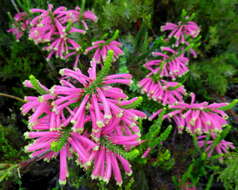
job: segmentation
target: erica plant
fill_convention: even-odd
[[[119,30],[115,31],[111,38],[106,39],[108,35],[93,34],[99,39],[91,38],[93,31],[94,24],[99,18],[91,11],[85,11],[81,8],[69,9],[63,6],[56,8],[49,4],[47,10],[35,8],[31,9],[27,12],[20,12],[15,15],[12,26],[8,31],[15,35],[16,39],[20,40],[24,34],[42,49],[48,51],[46,57],[47,61],[57,58],[64,60],[56,83],[52,86],[44,85],[32,75],[23,83],[25,87],[34,89],[39,95],[25,96],[24,103],[21,108],[22,114],[28,117],[27,121],[29,131],[24,134],[26,138],[31,139],[25,150],[30,153],[30,157],[49,161],[56,157],[59,161],[59,183],[63,186],[70,175],[69,168],[73,166],[67,163],[72,160],[94,179],[107,184],[113,177],[118,185],[123,184],[124,174],[132,175],[133,170],[132,163],[157,165],[158,161],[152,156],[169,136],[172,130],[181,133],[185,131],[195,139],[195,144],[204,149],[209,158],[216,152],[222,156],[230,149],[235,149],[234,143],[224,140],[220,135],[228,126],[228,116],[224,111],[235,105],[237,100],[230,104],[221,102],[217,103],[201,102],[196,101],[194,92],[188,92],[184,86],[189,70],[191,59],[196,58],[198,53],[196,51],[200,42],[200,27],[193,21],[193,17],[184,17],[176,24],[169,22],[161,27],[162,37],[158,47],[151,46],[151,54],[145,59],[149,59],[144,65],[147,74],[142,77],[138,84],[139,92],[148,98],[146,103],[150,102],[156,110],[152,113],[150,109],[143,108],[143,98],[135,95],[126,87],[134,83],[132,74],[126,73],[112,74],[112,67],[117,67],[118,59],[124,54],[123,40],[117,41],[119,37]],[[189,188],[190,182],[186,181],[183,189],[197,189],[193,184]],[[170,125],[161,132],[162,123],[165,119]],[[74,60],[73,69],[68,63],[72,61],[71,56]],[[163,154],[170,158],[169,150]],[[148,121],[141,120],[148,117]]]

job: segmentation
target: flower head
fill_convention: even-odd
[[[140,130],[136,125],[136,121],[133,127],[129,123],[117,118],[115,118],[106,126],[102,129],[101,134],[100,148],[96,152],[92,152],[91,156],[93,159],[94,165],[92,173],[92,177],[93,179],[97,178],[102,180],[108,183],[112,175],[113,174],[116,181],[118,185],[122,185],[122,178],[120,169],[119,164],[120,163],[122,167],[128,175],[132,174],[131,166],[128,160],[124,158],[120,151],[114,150],[111,146],[115,145],[123,147],[124,151],[129,151],[133,147],[137,146],[141,143],[140,136],[136,133]]]
[[[53,7],[50,3],[47,10],[39,9],[31,9],[31,13],[41,13],[31,20],[31,28],[29,32],[29,38],[33,40],[36,43],[43,43],[50,42],[50,45],[42,48],[50,52],[47,58],[48,60],[54,55],[63,59],[65,59],[73,55],[77,54],[81,46],[69,35],[73,33],[85,34],[88,27],[86,20],[96,21],[96,16],[90,11],[84,12],[82,17],[80,16],[81,12],[79,7],[76,7],[75,10],[69,10],[65,7],[60,7],[54,10],[53,11]],[[82,29],[75,26],[78,22],[82,23],[83,28]]]
[[[84,35],[89,28],[88,25],[88,21],[96,22],[97,18],[95,14],[90,11],[86,11],[82,13],[81,9],[78,6],[74,9],[67,10],[67,8],[62,6],[54,9],[52,4],[49,4],[47,10],[43,9],[34,8],[30,10],[32,14],[37,16],[31,18],[27,13],[23,12],[17,14],[14,18],[15,22],[12,28],[7,31],[12,33],[16,36],[17,40],[21,37],[26,29],[29,29],[29,33],[28,37],[32,40],[37,44],[42,44],[44,45],[43,49],[49,51],[47,59],[48,61],[53,55],[62,59],[66,59],[72,55],[76,55],[75,66],[77,65],[81,46],[73,36],[76,33]]]
[[[14,36],[15,34],[16,39],[18,40],[22,37],[28,26],[30,22],[30,21],[27,17],[27,13],[23,12],[21,12],[17,13],[14,17],[14,23],[13,23],[11,28],[7,30],[9,31],[7,32],[11,32]]]
[[[219,154],[223,154],[228,153],[228,150],[231,149],[235,149],[235,147],[232,142],[227,141],[223,140],[222,140],[216,145],[214,149],[212,149],[212,147],[214,140],[216,136],[214,135],[212,135],[213,140],[207,140],[207,136],[203,135],[204,136],[199,136],[198,139],[198,143],[199,147],[204,148],[206,149],[204,150],[208,153],[208,157],[212,157],[211,156],[214,151],[214,150]]]
[[[154,82],[152,78],[148,77],[143,79],[138,84],[141,89],[142,93],[146,93],[149,98],[153,99],[153,100],[163,104],[163,105],[167,105],[175,104],[179,102],[183,102],[183,96],[186,92],[183,86],[176,82],[169,82],[164,80],[160,80],[156,82]]]
[[[161,58],[154,60],[152,60],[143,65],[146,66],[144,67],[151,71],[152,72],[148,75],[157,74],[158,74],[162,77],[169,77],[173,79],[174,79],[177,77],[184,75],[188,70],[187,66],[189,59],[182,54],[178,56],[176,51],[172,49],[167,47],[164,47],[160,49],[164,52],[152,52],[153,56],[158,56]]]
[[[209,105],[207,102],[197,103],[195,103],[195,96],[196,95],[192,94],[192,100],[190,104],[182,102],[178,102],[177,104],[168,106],[172,109],[174,109],[175,110],[164,116],[165,117],[172,117],[179,129],[179,131],[181,131],[185,128],[186,131],[190,133],[196,133],[200,134],[205,133],[217,132],[221,131],[223,126],[227,124],[226,120],[228,116],[227,115],[224,111],[218,109],[228,104],[224,103],[214,103]]]
[[[119,168],[119,162],[129,175],[132,171],[129,163],[120,152],[116,152],[118,146],[124,152],[128,152],[134,147],[143,142],[140,139],[140,131],[137,120],[146,117],[144,113],[130,107],[138,98],[128,100],[126,94],[119,88],[110,84],[131,84],[131,74],[119,74],[107,75],[112,57],[110,53],[102,69],[97,75],[96,72],[96,64],[92,64],[92,67],[88,71],[88,75],[83,74],[79,69],[74,70],[66,69],[61,70],[62,78],[59,85],[54,86],[50,90],[41,84],[36,79],[33,81],[26,81],[24,84],[28,87],[36,89],[43,94],[39,97],[33,96],[26,97],[26,102],[22,107],[22,114],[31,114],[29,118],[30,128],[31,131],[26,134],[28,138],[36,139],[33,143],[26,147],[27,152],[32,152],[32,156],[34,157],[44,153],[42,158],[49,159],[58,156],[60,157],[60,183],[64,184],[68,174],[67,165],[67,159],[72,157],[73,153],[78,158],[76,162],[86,169],[93,163],[92,178],[101,178],[107,182],[110,180],[112,172],[118,184],[122,184],[121,172]]]
[[[200,32],[200,28],[199,27],[196,23],[192,21],[188,21],[187,23],[180,23],[176,24],[168,22],[163,26],[161,28],[162,31],[171,31],[169,35],[169,38],[174,37],[177,39],[175,44],[177,47],[180,43],[184,43],[186,42],[186,38],[187,36],[191,36],[193,38],[197,37]]]
[[[94,50],[95,50],[95,52],[93,56],[92,61],[98,63],[103,63],[105,60],[108,51],[111,50],[114,52],[114,58],[113,56],[114,62],[121,54],[122,56],[123,52],[121,48],[120,47],[122,44],[119,42],[114,40],[110,42],[104,41],[106,40],[100,40],[102,41],[97,41],[92,43],[92,46],[87,48],[85,51],[86,54],[91,51]]]
[[[26,137],[31,139],[35,139],[34,142],[29,145],[25,148],[27,152],[32,152],[31,157],[35,157],[39,156],[43,159],[49,160],[55,157],[59,156],[60,164],[60,168],[59,181],[62,185],[66,183],[66,178],[68,177],[67,160],[72,157],[72,151],[76,155],[78,163],[86,167],[88,162],[90,161],[90,150],[95,151],[98,147],[96,143],[95,143],[86,136],[73,132],[71,132],[67,129],[60,131],[47,131],[47,130],[27,132],[25,135]]]

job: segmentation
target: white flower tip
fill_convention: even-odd
[[[63,76],[64,74],[64,69],[61,69],[59,72],[59,74]]]
[[[42,160],[48,163],[51,161],[47,158],[45,158]]]
[[[66,180],[59,180],[59,184],[61,185],[65,185],[66,184]]]
[[[107,185],[109,183],[109,179],[105,178],[103,180]]]
[[[135,121],[136,121],[140,118],[138,116],[134,116],[133,119]]]
[[[117,117],[120,118],[123,116],[123,112],[121,111],[118,115],[117,113]]]
[[[129,175],[127,176],[131,176],[133,172],[131,171],[125,174]]]
[[[29,132],[25,132],[24,135],[25,139],[28,139],[29,137]]]
[[[91,177],[93,180],[97,178],[96,176],[92,175],[91,176]]]
[[[52,86],[49,90],[50,94],[54,94],[55,86]]]
[[[95,151],[99,150],[99,146],[96,146],[92,149]]]
[[[77,121],[72,119],[70,122],[73,124],[77,123],[75,122]]]
[[[121,182],[120,182],[115,183],[119,186],[122,186],[122,180]]]
[[[111,119],[112,117],[112,115],[104,115],[104,119]]]
[[[100,121],[100,120],[96,122],[97,126],[100,128],[104,127],[104,125],[103,121]]]
[[[24,152],[27,152],[25,153],[30,152],[28,150],[28,146],[25,146],[24,148]]]
[[[44,97],[43,96],[39,96],[38,99],[39,102],[44,102]]]
[[[88,162],[84,163],[84,167],[87,169],[90,165],[91,167],[92,162],[91,164],[91,161],[86,161]]]

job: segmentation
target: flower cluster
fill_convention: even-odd
[[[67,176],[67,159],[73,154],[68,150],[72,150],[78,156],[77,163],[87,169],[92,162],[94,163],[92,173],[92,177],[101,179],[108,182],[111,177],[112,173],[118,184],[122,183],[121,173],[119,167],[119,161],[126,172],[130,175],[132,171],[129,162],[119,153],[115,150],[111,150],[109,145],[119,146],[123,151],[128,152],[134,147],[143,142],[140,139],[140,131],[137,120],[146,117],[144,113],[130,107],[138,98],[127,100],[127,96],[121,89],[114,86],[116,84],[131,84],[131,74],[121,74],[105,75],[108,70],[109,58],[112,60],[112,51],[110,55],[107,59],[104,66],[97,76],[96,71],[96,64],[92,65],[88,71],[88,75],[83,74],[79,69],[74,70],[66,69],[61,70],[62,78],[60,81],[60,85],[56,85],[49,89],[44,86],[37,81],[25,81],[25,85],[32,88],[40,88],[46,93],[38,97],[32,96],[24,98],[27,102],[22,107],[22,114],[32,113],[29,119],[29,126],[32,131],[26,134],[30,138],[36,138],[33,144],[27,146],[26,150],[32,152],[32,156],[36,156],[46,151],[46,154],[42,157],[49,159],[56,156],[60,156],[60,182],[64,184]],[[38,82],[38,84],[33,83]]]
[[[208,102],[196,103],[195,102],[195,96],[196,95],[192,94],[192,100],[190,104],[182,102],[178,103],[175,105],[170,105],[169,108],[173,109],[173,111],[163,117],[172,117],[178,127],[178,131],[182,132],[184,128],[188,133],[197,134],[202,134],[206,133],[206,134],[214,132],[220,132],[225,125],[228,124],[226,120],[228,116],[227,115],[224,111],[218,109],[220,108],[227,105],[226,103],[218,103],[208,104]]]
[[[33,14],[29,15],[24,12],[19,13],[15,15],[14,19],[15,23],[11,26],[13,27],[7,31],[14,34],[18,41],[22,36],[26,30],[29,32],[28,37],[31,41],[32,39],[35,44],[39,44],[44,45],[42,49],[48,51],[48,55],[46,59],[48,61],[54,56],[65,60],[72,56],[75,56],[74,67],[75,69],[77,67],[79,60],[80,54],[84,52],[86,54],[94,50],[95,50],[92,60],[92,62],[99,63],[103,63],[105,60],[108,51],[111,50],[114,52],[113,61],[115,61],[123,52],[121,48],[122,44],[114,39],[118,38],[119,31],[116,31],[114,35],[111,39],[107,40],[101,40],[93,42],[91,47],[82,47],[79,41],[80,36],[85,34],[89,28],[88,23],[89,21],[93,22],[97,22],[97,17],[94,13],[90,11],[86,11],[82,12],[80,8],[78,7],[69,10],[65,7],[62,6],[57,8],[54,10],[52,4],[49,4],[47,10],[34,8],[29,11]],[[36,15],[36,16],[32,18],[32,15]]]
[[[160,49],[164,52],[153,52],[152,55],[154,56],[158,56],[161,58],[159,59],[148,61],[145,65],[144,63],[145,68],[151,71],[150,75],[151,74],[154,74],[159,73],[161,77],[171,77],[173,80],[183,75],[187,72],[188,72],[187,64],[188,64],[189,60],[188,58],[183,55],[185,54],[178,55],[177,56],[178,52],[168,47],[163,47]],[[172,59],[170,55],[174,56],[172,57]]]
[[[16,25],[8,31],[16,35],[17,40],[22,36],[23,32],[22,31],[29,27],[29,33],[28,37],[32,40],[37,44],[42,44],[44,45],[43,49],[49,51],[47,59],[48,60],[54,55],[62,59],[66,59],[73,55],[77,55],[81,47],[79,43],[73,38],[72,34],[76,33],[84,35],[89,28],[87,22],[90,21],[96,22],[97,18],[95,14],[90,11],[86,11],[82,13],[79,7],[77,7],[74,9],[67,10],[67,8],[62,6],[57,8],[53,11],[53,5],[49,4],[47,10],[34,8],[30,10],[33,15],[38,13],[38,15],[31,19],[30,16],[23,12],[16,15],[15,18],[16,22],[20,21],[25,24],[21,24],[21,31]]]
[[[63,59],[67,59],[72,56],[76,56],[75,60],[74,69],[65,68],[60,70],[61,77],[58,84],[48,88],[32,77],[24,82],[24,86],[37,90],[42,95],[25,97],[26,103],[21,107],[22,115],[30,115],[28,120],[30,132],[25,133],[26,138],[33,139],[32,143],[25,147],[26,151],[31,153],[31,157],[49,160],[59,156],[60,165],[59,180],[60,184],[65,184],[68,176],[68,159],[75,159],[76,163],[85,169],[91,171],[91,179],[98,179],[108,183],[113,176],[118,185],[122,185],[122,168],[126,174],[131,175],[130,153],[137,150],[135,147],[150,139],[141,140],[141,133],[138,120],[147,117],[144,113],[134,108],[139,99],[135,97],[130,99],[118,85],[130,85],[133,77],[129,74],[114,74],[108,75],[112,61],[116,60],[123,52],[121,48],[122,44],[116,40],[118,32],[109,40],[101,40],[93,42],[91,46],[83,50],[76,35],[84,35],[89,28],[88,22],[97,22],[97,16],[90,11],[83,11],[78,7],[69,10],[62,6],[55,9],[50,3],[47,10],[34,8],[30,10],[34,18],[24,12],[18,14],[14,17],[15,21],[12,28],[7,31],[15,34],[17,41],[21,38],[25,30],[29,31],[28,37],[36,44],[42,45],[44,50],[48,51],[48,60],[54,56]],[[198,139],[198,146],[205,147],[209,157],[213,152],[213,141],[217,135],[227,123],[227,115],[221,108],[228,105],[224,103],[211,103],[205,102],[199,103],[195,102],[195,94],[191,93],[191,103],[186,103],[185,98],[188,94],[181,82],[176,81],[189,71],[188,65],[189,59],[186,52],[197,54],[189,45],[193,44],[189,38],[195,39],[201,30],[195,22],[190,22],[177,24],[169,23],[161,27],[161,31],[170,31],[168,38],[175,37],[173,48],[168,47],[169,40],[164,41],[166,47],[161,47],[160,50],[152,53],[155,59],[143,64],[149,73],[137,84],[141,89],[141,93],[145,93],[149,98],[161,104],[165,108],[157,110],[149,117],[150,121],[162,113],[160,120],[167,118],[176,124],[179,132],[186,131],[191,134],[201,135]],[[87,54],[94,52],[90,65],[86,74],[77,67],[81,52]],[[234,149],[234,145],[222,139],[215,149],[219,154],[225,153],[230,149]],[[151,151],[152,147],[148,147],[141,158],[146,158]],[[205,134],[212,135],[213,140],[206,140]],[[97,67],[102,68],[98,73]]]
[[[166,46],[167,47],[161,47],[161,52],[154,52],[151,54],[155,57],[159,57],[157,59],[151,60],[144,64],[144,66],[149,72],[146,77],[139,82],[139,87],[142,88],[142,93],[147,93],[147,96],[160,103],[163,105],[170,105],[175,104],[179,102],[183,102],[183,96],[187,94],[184,88],[180,83],[176,82],[169,82],[172,80],[176,80],[177,78],[182,76],[188,72],[188,66],[189,58],[185,56],[185,52],[189,50],[190,52],[192,48],[186,48],[182,47],[180,49],[176,50]],[[191,32],[192,27],[185,25],[177,32],[172,32],[176,34],[175,36],[179,35],[183,39],[185,34],[194,38],[199,34],[199,28],[196,29],[196,35]],[[171,29],[172,24],[171,23],[162,27],[163,31]],[[193,49],[194,54],[195,54]]]
[[[47,126],[44,130],[28,132],[25,134],[26,138],[35,139],[33,143],[27,146],[25,149],[28,152],[32,152],[31,157],[35,157],[41,155],[41,158],[48,160],[58,156],[60,157],[60,169],[59,180],[60,184],[66,184],[66,178],[68,177],[67,160],[73,156],[71,152],[73,151],[77,157],[77,161],[84,166],[88,165],[90,161],[89,156],[91,151],[95,151],[98,149],[98,145],[91,140],[85,135],[82,135],[75,132],[70,132],[67,136],[67,140],[64,144],[60,150],[55,151],[53,146],[55,142],[59,141],[65,133],[64,131],[50,131],[48,126],[49,122],[42,121],[37,125],[45,125]]]
[[[161,27],[161,31],[171,31],[168,36],[169,38],[174,37],[178,40],[176,42],[175,45],[177,46],[182,43],[186,43],[186,37],[190,37],[194,38],[197,37],[200,32],[200,28],[199,27],[196,23],[192,21],[189,21],[186,23],[179,22],[178,24],[171,23],[169,22],[164,25]]]
[[[99,41],[93,42],[91,47],[89,47],[85,50],[85,54],[88,54],[90,51],[95,50],[95,52],[93,56],[92,61],[96,63],[101,63],[106,60],[105,59],[107,54],[107,51],[112,50],[114,53],[114,62],[121,54],[122,56],[123,52],[120,48],[122,44],[119,42],[114,40],[109,42],[106,42],[105,40],[101,40]]]
[[[186,92],[183,86],[180,86],[179,83],[175,82],[170,82],[163,80],[157,81],[157,83],[153,81],[154,80],[148,77],[143,79],[138,84],[141,89],[142,94],[143,93],[147,93],[147,96],[155,101],[157,101],[163,104],[164,105],[169,105],[178,103],[176,102],[180,102],[183,100],[183,96]]]
[[[14,17],[14,23],[13,23],[11,28],[7,31],[13,34],[14,35],[15,35],[17,41],[22,37],[28,26],[30,22],[31,21],[27,19],[27,13],[23,12],[19,12],[21,13],[17,13]]]
[[[232,142],[227,141],[225,140],[221,140],[214,148],[213,150],[212,146],[214,142],[215,137],[216,137],[215,135],[211,135],[213,139],[214,140],[207,140],[207,136],[203,135],[198,137],[198,143],[199,147],[204,148],[208,155],[208,157],[212,157],[211,156],[214,151],[214,150],[219,154],[223,154],[228,152],[230,148],[231,149],[235,149],[235,147]]]
[[[35,14],[40,14],[32,19],[30,24],[31,28],[29,32],[29,38],[33,40],[36,44],[50,42],[49,46],[44,47],[44,49],[50,52],[47,58],[48,60],[54,55],[63,59],[67,58],[70,55],[75,54],[80,48],[80,46],[70,35],[74,33],[85,34],[88,29],[87,20],[96,21],[97,17],[91,11],[87,11],[82,14],[79,7],[77,7],[73,10],[69,10],[65,7],[60,7],[54,10],[52,5],[50,4],[47,10],[39,9],[31,9],[31,12]],[[82,24],[82,28],[75,27],[80,23]]]
[[[212,141],[204,141],[205,134],[216,134],[222,131],[223,127],[227,125],[226,119],[228,118],[227,114],[221,109],[227,105],[227,103],[214,103],[210,104],[206,102],[199,103],[195,102],[195,94],[191,92],[191,103],[186,103],[184,98],[188,95],[186,92],[184,87],[179,83],[174,81],[173,82],[167,81],[177,79],[189,71],[188,66],[189,58],[185,56],[186,51],[191,52],[194,56],[197,53],[191,48],[186,40],[189,40],[189,37],[195,38],[199,35],[200,30],[197,24],[191,21],[184,24],[180,23],[176,24],[168,23],[160,28],[163,31],[171,31],[167,39],[174,37],[178,40],[174,43],[172,40],[172,47],[176,47],[178,49],[173,49],[169,47],[161,47],[161,52],[153,52],[152,55],[160,58],[152,60],[144,64],[144,67],[150,71],[147,76],[138,83],[142,93],[146,93],[148,97],[167,107],[168,114],[167,112],[163,117],[165,119],[173,120],[177,126],[179,133],[185,131],[191,134],[202,135],[199,139],[198,143],[200,147],[207,145],[206,149],[209,155],[213,154],[211,148]],[[224,140],[223,139],[215,149],[218,153],[227,152],[228,148],[234,149],[233,144]],[[149,119],[152,120],[163,112],[161,108],[150,116]],[[167,44],[170,41],[166,40]]]

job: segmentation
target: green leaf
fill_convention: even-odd
[[[109,73],[111,66],[113,58],[113,56],[114,52],[111,50],[109,50],[107,54],[107,55],[106,59],[102,68],[99,72],[95,81],[93,81],[93,83],[85,90],[85,94],[92,94],[93,91],[99,86],[100,86],[105,76]]]
[[[55,152],[59,152],[62,148],[67,142],[70,135],[71,129],[71,127],[68,127],[62,130],[62,134],[60,138],[57,140],[52,142],[50,146],[50,149]]]
[[[40,82],[36,79],[34,75],[30,75],[29,78],[30,81],[36,91],[40,94],[42,94],[42,95],[47,93],[47,91],[44,91],[46,90],[42,88]]]
[[[223,132],[222,130],[221,134],[218,135],[213,142],[212,147],[211,145],[211,150],[212,150],[219,144],[221,140],[225,138],[227,136],[231,129],[231,126],[229,125],[228,124],[224,130],[223,128]]]
[[[224,106],[220,108],[217,109],[222,110],[224,111],[232,109],[232,108],[238,104],[238,99],[234,99],[233,101],[226,106]]]
[[[120,106],[125,109],[130,109],[135,108],[139,106],[140,106],[143,101],[143,97],[139,96],[141,97],[138,97],[138,99],[132,103],[128,105]]]
[[[153,141],[153,137],[149,142],[149,146],[152,148],[157,145],[158,145],[162,142],[166,140],[170,134],[172,130],[172,125],[169,125],[161,135],[160,133],[160,136],[154,140]]]
[[[166,111],[166,108],[163,108],[163,109],[159,115],[158,119],[155,121],[154,122],[151,126],[148,133],[145,135],[145,139],[150,140],[157,136],[159,134],[163,120],[163,117]]]

